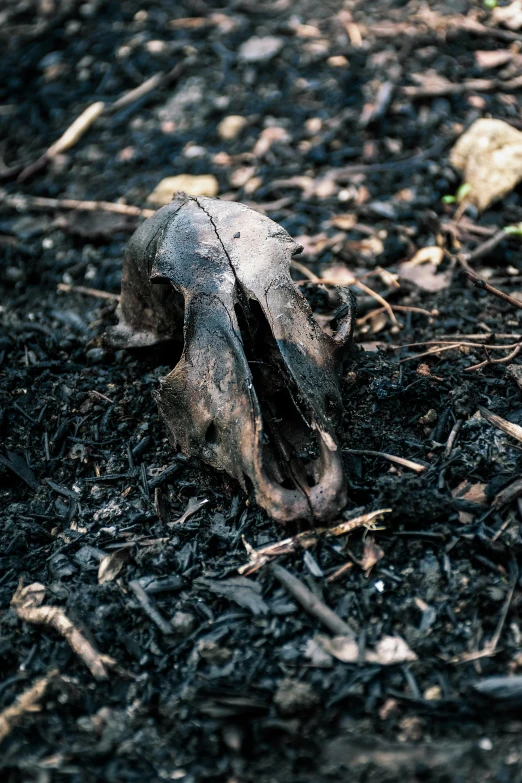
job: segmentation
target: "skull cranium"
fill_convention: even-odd
[[[302,249],[279,225],[245,205],[178,193],[175,199],[140,226],[128,244],[124,265],[119,324],[108,333],[111,345],[133,347],[150,345],[179,336],[183,325],[184,347],[179,363],[161,382],[156,398],[173,443],[188,455],[194,455],[234,476],[245,489],[253,489],[257,501],[275,520],[328,520],[337,515],[345,501],[345,483],[336,432],[342,411],[339,380],[342,353],[351,336],[352,309],[340,320],[334,337],[327,335],[318,325],[305,298],[299,293],[289,274],[290,258]]]

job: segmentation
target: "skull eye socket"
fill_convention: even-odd
[[[217,441],[217,429],[213,420],[208,426],[205,433],[205,442],[209,445],[214,445]]]

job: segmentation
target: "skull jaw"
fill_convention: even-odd
[[[304,392],[294,385],[293,394],[283,392],[292,381],[281,365],[272,365],[269,375],[253,376],[238,333],[230,329],[226,308],[212,297],[201,296],[187,307],[184,353],[174,370],[160,380],[160,389],[156,396],[160,413],[170,434],[171,442],[189,456],[196,456],[216,468],[227,472],[239,481],[245,490],[251,489],[256,501],[276,521],[283,523],[299,520],[311,522],[326,522],[336,517],[347,500],[341,455],[333,433],[335,427],[317,423],[313,411],[313,405]],[[307,404],[298,410],[293,400],[299,394]],[[303,454],[309,455],[306,463],[302,458]],[[271,379],[274,386],[270,395]]]
[[[276,521],[284,524],[300,520],[312,523],[328,522],[337,517],[348,500],[340,452],[329,433],[319,433],[320,455],[314,466],[318,474],[318,481],[311,487],[309,475],[294,461],[292,473],[293,487],[289,487],[289,478],[274,477],[274,466],[279,460],[270,448],[260,446],[260,438],[247,426],[239,444],[226,440],[221,442],[221,455],[213,453],[201,445],[201,440],[191,446],[184,437],[183,427],[179,425],[180,407],[178,402],[174,419],[172,408],[164,389],[156,394],[161,417],[170,433],[170,439],[174,447],[180,447],[187,456],[196,456],[217,469],[225,471],[238,480],[245,491],[252,490],[256,502]],[[208,431],[210,424],[201,429]],[[192,422],[197,420],[192,412]]]
[[[311,522],[328,522],[335,518],[347,502],[346,484],[344,478],[341,457],[338,448],[334,451],[330,448],[335,445],[329,435],[324,440],[320,432],[321,453],[318,461],[319,481],[310,487],[304,471],[299,471],[300,475],[296,480],[296,489],[284,488],[280,483],[270,478],[258,452],[253,471],[249,477],[254,488],[257,503],[277,522],[284,523],[300,520]]]

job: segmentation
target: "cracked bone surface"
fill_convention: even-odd
[[[290,258],[302,249],[280,225],[242,204],[178,193],[172,202],[143,223],[131,238],[125,255],[118,325],[107,332],[107,342],[117,347],[141,347],[184,337],[182,357],[172,371],[160,380],[159,392],[154,393],[174,446],[233,476],[275,520],[285,522],[292,520],[326,521],[337,516],[346,501],[341,452],[336,435],[342,412],[339,381],[343,352],[351,337],[352,313],[348,299],[334,336],[327,335],[315,321],[309,305],[290,278]]]

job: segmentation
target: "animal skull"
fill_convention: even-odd
[[[253,489],[257,502],[275,519],[282,522],[298,519],[321,522],[337,515],[345,502],[345,487],[340,450],[335,436],[342,409],[339,381],[343,350],[351,338],[352,320],[351,300],[344,299],[346,315],[339,319],[336,333],[330,337],[319,327],[305,298],[299,293],[289,274],[290,257],[303,249],[279,225],[245,205],[179,193],[174,200],[141,225],[130,240],[125,257],[118,325],[108,335],[110,345],[121,347],[148,346],[180,336],[183,323],[184,349],[178,365],[161,381],[156,399],[174,445],[235,477],[245,489]]]

